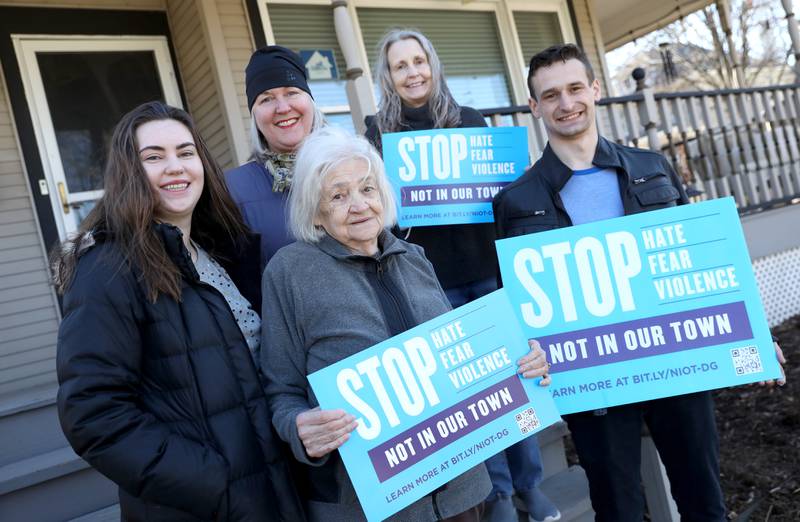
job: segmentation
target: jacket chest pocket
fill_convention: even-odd
[[[533,209],[529,210],[522,210],[510,212],[507,216],[507,237],[513,237],[551,230],[557,228],[558,222],[553,210],[551,209]]]
[[[673,184],[670,178],[667,174],[659,172],[654,172],[633,178],[630,188],[631,193],[640,207],[647,210],[663,208],[675,206],[680,197],[680,192]]]

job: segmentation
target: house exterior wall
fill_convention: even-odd
[[[605,51],[602,42],[602,37],[598,30],[595,1],[591,0],[572,0],[572,7],[575,20],[576,30],[582,47],[592,64],[596,77],[600,80],[603,96],[614,96],[605,60]]]
[[[29,389],[56,385],[55,357],[59,312],[57,297],[49,281],[46,250],[36,215],[11,112],[5,81],[0,78],[0,406]],[[240,0],[209,0],[219,14],[216,29],[225,46],[216,52],[229,57],[223,79],[209,47],[209,28],[202,25],[200,0],[116,0],[44,1],[0,0],[0,5],[150,10],[167,11],[179,72],[188,107],[215,157],[225,169],[239,164],[232,137],[236,135],[244,142],[247,119],[246,102],[244,95],[244,69],[253,47],[248,20]],[[227,115],[220,85],[227,81],[229,104],[237,109],[231,117]]]
[[[245,91],[245,68],[255,47],[250,27],[250,22],[241,0],[216,0],[217,9],[228,56],[229,69],[241,114],[243,128],[248,132],[250,125],[250,120]]]
[[[165,0],[36,0],[32,1],[28,0],[0,0],[0,5],[9,6],[34,7],[47,7],[54,8],[58,7],[69,8],[115,9],[136,10],[144,10],[163,11],[165,7]]]
[[[0,403],[27,389],[55,382],[55,347],[59,316],[57,302],[50,284],[45,249],[35,213],[9,106],[5,83],[0,77]]]
[[[210,51],[202,24],[199,2],[195,0],[175,0],[168,3],[167,10],[176,56],[188,107],[202,135],[214,156],[223,168],[230,168],[235,161],[232,155],[218,88],[214,78],[213,64],[210,58]]]

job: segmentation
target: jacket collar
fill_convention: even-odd
[[[552,149],[549,141],[540,159],[537,163],[540,173],[555,192],[559,192],[564,186],[570,178],[572,174],[572,170],[561,161]],[[612,144],[600,135],[592,163],[596,166],[602,168],[622,169],[623,166]]]
[[[199,275],[196,270],[189,253],[184,244],[182,231],[176,226],[166,223],[155,223],[153,226],[157,235],[162,241],[164,245],[166,253],[184,275],[194,280],[199,279]]]
[[[406,253],[407,250],[401,241],[385,229],[378,236],[379,253],[374,257],[353,253],[333,237],[326,233],[316,244],[322,251],[339,260],[363,261],[368,260],[381,261],[393,255]]]

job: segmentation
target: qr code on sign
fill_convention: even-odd
[[[759,352],[755,346],[749,346],[747,347],[731,349],[731,355],[733,364],[736,374],[740,376],[755,373],[759,373],[763,370]]]
[[[530,433],[537,429],[540,425],[540,423],[533,408],[529,408],[516,414],[515,419],[520,430],[523,435]]]

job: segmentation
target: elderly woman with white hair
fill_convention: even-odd
[[[307,79],[305,68],[299,55],[285,47],[273,45],[256,50],[252,55],[245,72],[246,95],[250,114],[250,133],[251,161],[225,173],[227,185],[249,228],[260,235],[262,269],[278,249],[293,241],[286,224],[286,206],[293,175],[296,153],[303,139],[324,124],[324,116],[315,105]]]
[[[421,247],[404,242],[388,232],[397,217],[394,199],[380,157],[365,139],[334,128],[324,128],[307,138],[299,153],[289,203],[289,227],[298,241],[281,249],[268,264],[263,279],[263,348],[261,352],[261,369],[266,378],[266,391],[274,416],[272,421],[282,439],[289,443],[296,459],[304,464],[310,486],[305,499],[310,520],[364,520],[364,515],[336,449],[346,442],[356,426],[355,416],[342,410],[320,410],[306,376],[450,310],[450,305]],[[477,466],[395,515],[392,520],[421,521],[430,520],[479,521],[479,505],[492,487],[484,465]],[[542,376],[547,370],[540,348],[522,358],[526,377]]]

